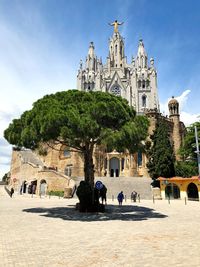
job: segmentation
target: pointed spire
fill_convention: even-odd
[[[87,57],[86,58],[86,69],[92,70],[96,70],[97,60],[97,59],[94,52],[94,43],[92,42],[90,42],[88,53]]]
[[[143,40],[141,39],[140,38],[138,47],[137,60],[137,66],[141,68],[147,68],[147,56],[144,46]]]
[[[88,54],[92,59],[94,56],[94,43],[92,42],[90,42],[89,51],[88,50]]]

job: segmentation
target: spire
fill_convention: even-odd
[[[139,67],[142,68],[147,68],[147,56],[144,46],[143,40],[141,39],[140,38],[138,47],[137,60],[137,65],[139,69]]]
[[[94,56],[94,43],[92,42],[90,42],[88,54],[92,59]]]
[[[96,69],[97,59],[94,52],[94,46],[93,42],[90,42],[88,53],[87,57],[86,58],[86,69],[90,70],[94,70],[95,71]]]

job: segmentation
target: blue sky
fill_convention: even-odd
[[[53,0],[20,0],[16,1],[0,0],[0,132],[0,177],[9,170],[11,148],[3,138],[3,131],[12,119],[18,117],[24,110],[29,109],[34,101],[46,94],[71,88],[76,88],[76,76],[80,59],[85,59],[90,41],[94,42],[97,56],[102,58],[104,64],[108,53],[108,38],[112,35],[113,29],[107,23],[116,20],[125,22],[120,28],[121,35],[125,38],[125,52],[130,63],[131,55],[135,56],[137,52],[138,41],[142,37],[149,58],[154,57],[158,75],[158,89],[161,106],[161,111],[167,112],[167,102],[173,94],[181,103],[181,118],[187,125],[199,119],[200,109],[199,105],[200,65],[200,1],[176,0],[172,1],[148,0],[89,1]]]

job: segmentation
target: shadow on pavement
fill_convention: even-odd
[[[80,213],[79,211],[75,210],[75,206],[71,207],[64,207],[42,208],[39,207],[37,208],[24,209],[23,212],[39,213],[42,216],[53,218],[59,218],[64,220],[73,221],[82,221],[84,222],[101,221],[119,220],[124,221],[139,221],[146,220],[154,218],[165,218],[168,216],[157,212],[156,213],[154,209],[143,207],[125,205],[120,207],[113,205],[108,205],[107,204],[105,213]]]

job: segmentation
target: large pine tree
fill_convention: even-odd
[[[152,145],[148,152],[147,153],[149,161],[147,165],[150,175],[153,180],[156,180],[159,176],[166,177],[166,178],[173,177],[175,174],[174,164],[175,162],[175,158],[173,150],[173,146],[170,141],[168,125],[164,119],[160,118],[157,122],[155,130],[152,136],[151,137]]]

